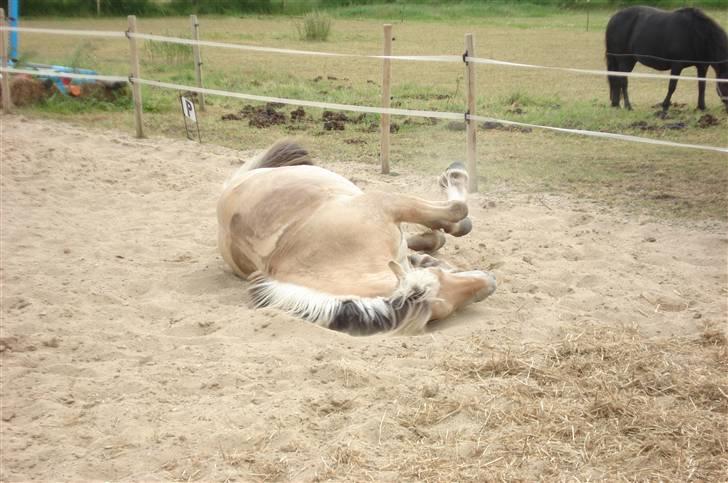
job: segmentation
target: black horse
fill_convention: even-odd
[[[631,72],[637,61],[656,70],[671,70],[671,75],[678,76],[684,68],[693,66],[697,68],[698,77],[705,79],[709,66],[713,67],[718,79],[728,79],[728,36],[720,26],[703,12],[695,8],[684,8],[671,12],[644,6],[636,6],[621,10],[610,19],[606,31],[606,53],[608,71]],[[619,107],[622,94],[625,108],[631,109],[627,91],[628,77],[608,76],[612,106]],[[663,111],[667,111],[678,80],[671,78],[667,95],[662,103]],[[716,83],[718,94],[728,110],[728,83]],[[705,80],[700,80],[698,90],[698,109],[705,110]]]

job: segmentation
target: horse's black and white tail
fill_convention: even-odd
[[[243,165],[225,182],[224,188],[235,184],[248,172],[255,169],[264,168],[272,168],[301,165],[314,165],[307,150],[291,139],[284,139],[278,141],[265,151]]]

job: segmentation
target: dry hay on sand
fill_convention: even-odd
[[[516,194],[505,190],[472,196],[473,233],[448,243],[441,253],[451,265],[492,269],[500,279],[497,293],[420,336],[354,338],[295,320],[271,309],[249,310],[244,283],[226,271],[215,246],[215,203],[224,178],[251,154],[196,143],[162,139],[137,140],[118,132],[87,131],[64,124],[4,116],[2,138],[1,242],[2,332],[0,336],[2,481],[39,480],[362,481],[527,479],[643,479],[720,481],[728,479],[728,350],[726,346],[726,224],[721,221],[690,224],[626,217],[617,211],[563,197]],[[400,169],[400,177],[381,177],[371,165],[322,162],[360,185],[437,197],[437,182]]]

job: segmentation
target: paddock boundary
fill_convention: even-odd
[[[694,149],[724,153],[728,153],[728,147],[720,147],[682,143],[616,133],[591,131],[533,124],[482,116],[451,112],[387,108],[301,100],[241,93],[222,90],[183,85],[140,78],[116,76],[97,76],[85,74],[64,73],[61,77],[117,82],[121,81],[186,92],[192,92],[260,102],[268,102],[299,106],[346,111],[416,117],[421,117],[460,121],[464,119],[482,122],[498,123],[504,125],[558,132],[597,138],[609,139],[671,147]],[[35,75],[60,75],[56,72],[47,70],[33,70],[9,68],[0,68],[1,72]]]
[[[648,144],[670,147],[694,149],[724,153],[728,153],[728,147],[721,147],[683,143],[623,134],[556,127],[526,123],[464,113],[390,108],[312,101],[265,96],[163,82],[146,79],[132,74],[127,77],[106,75],[94,75],[75,73],[59,73],[52,70],[19,69],[2,66],[0,72],[44,76],[51,76],[112,82],[128,82],[133,86],[147,85],[153,87],[221,96],[260,102],[268,102],[327,109],[379,114],[456,120],[489,122],[505,125],[544,130],[590,137]],[[635,73],[617,73],[605,71],[543,66],[494,60],[464,55],[422,56],[369,55],[293,50],[194,40],[137,33],[130,30],[125,32],[81,30],[48,29],[0,26],[0,31],[11,31],[68,35],[81,35],[101,37],[128,38],[130,42],[137,39],[177,43],[198,46],[220,47],[270,53],[382,59],[387,60],[404,60],[490,64],[514,67],[557,70],[578,73],[586,73],[594,75],[623,75],[629,77],[643,77],[664,79],[675,78],[686,80],[705,80],[698,78]],[[704,79],[720,82],[728,82],[728,79],[710,79]],[[141,110],[141,105],[134,111]]]
[[[669,80],[673,79],[691,81],[701,81],[719,83],[728,83],[728,79],[720,79],[712,77],[703,78],[692,76],[681,76],[644,73],[611,71],[595,69],[583,69],[522,63],[486,58],[455,55],[374,55],[289,49],[189,39],[152,34],[109,31],[54,29],[19,27],[9,27],[0,27],[0,31],[71,35],[117,38],[127,37],[145,40],[179,44],[193,46],[202,46],[233,49],[253,52],[348,58],[388,59],[392,60],[455,63],[465,61],[479,64],[496,65],[508,67],[551,70],[588,75],[646,78]],[[679,62],[693,62],[681,60]]]

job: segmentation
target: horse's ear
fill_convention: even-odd
[[[393,260],[388,263],[389,268],[390,268],[397,278],[400,283],[405,277],[405,272],[402,266],[397,262]]]

